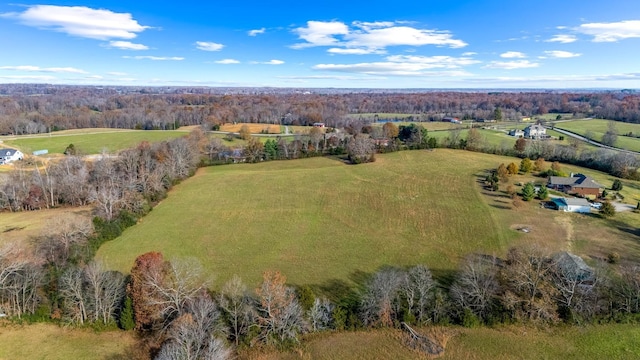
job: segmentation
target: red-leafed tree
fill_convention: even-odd
[[[165,264],[162,253],[157,252],[148,252],[137,257],[131,271],[131,281],[127,287],[127,291],[133,302],[133,306],[136,330],[143,331],[148,331],[153,330],[155,324],[161,320],[161,305],[150,301],[149,297],[154,293],[154,289],[150,285],[147,279],[152,278],[161,278],[165,272]]]

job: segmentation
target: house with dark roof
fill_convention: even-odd
[[[24,156],[22,152],[18,150],[14,149],[4,148],[0,150],[0,163],[9,163],[18,160],[22,160]]]
[[[550,176],[547,185],[549,188],[569,194],[590,198],[595,198],[599,197],[604,189],[604,186],[597,183],[591,177],[581,174],[571,174],[571,177]]]

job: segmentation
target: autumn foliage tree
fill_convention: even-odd
[[[267,344],[282,344],[290,341],[294,342],[298,342],[298,335],[304,330],[305,326],[303,315],[303,311],[296,297],[295,292],[292,288],[286,286],[286,277],[278,271],[266,271],[263,275],[263,281],[260,287],[256,291],[259,299],[258,314],[258,323],[261,330],[260,339]]]
[[[139,331],[147,331],[154,330],[154,325],[160,320],[161,308],[160,304],[151,304],[149,300],[154,290],[147,281],[148,277],[162,278],[165,271],[165,263],[162,254],[158,252],[148,252],[137,257],[131,270],[131,280],[127,287],[127,291],[133,302],[133,309],[135,321],[135,328]]]

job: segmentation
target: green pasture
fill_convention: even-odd
[[[519,234],[497,225],[492,208],[481,199],[475,174],[480,170],[497,166],[502,158],[467,152],[439,149],[435,151],[409,151],[380,155],[375,163],[353,166],[337,160],[322,158],[204,168],[170,192],[169,196],[137,225],[129,229],[120,237],[102,246],[97,256],[114,269],[128,272],[136,256],[149,251],[161,251],[168,257],[197,257],[209,274],[215,275],[218,284],[238,274],[251,284],[257,284],[263,270],[280,269],[292,283],[323,285],[334,281],[343,282],[349,287],[363,273],[369,273],[384,265],[410,265],[421,263],[445,271],[455,269],[459,260],[468,253],[479,251],[504,251]]]
[[[174,131],[170,130],[165,131],[157,130],[131,130],[125,131],[121,130],[119,131],[108,131],[82,132],[62,134],[54,133],[38,136],[20,136],[14,137],[4,140],[4,143],[10,146],[18,148],[25,154],[30,154],[34,151],[38,150],[47,149],[49,153],[58,154],[62,154],[69,144],[73,144],[79,154],[98,154],[103,152],[103,150],[112,153],[128,148],[133,147],[143,141],[158,142],[184,136],[188,133],[187,132],[178,130]]]
[[[509,196],[503,193],[508,184],[501,184],[501,192],[486,195],[477,180],[501,163],[520,162],[521,159],[445,149],[431,151],[408,151],[378,155],[376,162],[355,166],[328,158],[315,158],[254,164],[241,164],[205,168],[173,189],[167,198],[135,226],[126,230],[122,236],[102,246],[97,256],[114,269],[128,273],[136,256],[149,251],[161,251],[168,259],[191,257],[198,259],[208,275],[214,276],[213,288],[237,274],[253,286],[258,284],[263,271],[273,269],[281,270],[293,284],[308,284],[320,289],[335,288],[336,283],[348,287],[360,282],[363,276],[385,265],[400,266],[424,263],[441,276],[455,269],[460,259],[472,252],[485,252],[500,255],[510,246],[531,242],[543,244],[554,251],[573,248],[574,241],[584,244],[585,256],[601,256],[612,248],[629,256],[639,255],[633,233],[624,230],[640,226],[636,213],[619,214],[614,220],[576,217],[544,209],[534,202],[519,210],[513,210]],[[563,171],[587,173],[606,186],[610,186],[614,178],[602,173],[570,166],[563,166]],[[623,180],[625,201],[632,203],[640,198],[640,184]],[[545,182],[543,178],[521,175],[509,180],[512,185],[529,181]],[[525,238],[516,229],[522,225],[537,229]],[[581,228],[579,237],[572,227]]]
[[[608,129],[609,120],[595,119],[589,119],[587,120],[579,120],[563,122],[559,122],[554,125],[555,127],[577,133],[577,134],[584,135],[589,131],[593,132],[595,141],[601,141],[602,137]],[[618,138],[615,147],[640,152],[640,138],[624,136],[622,135],[630,133],[637,135],[640,135],[640,124],[625,123],[616,121],[614,123],[617,130]]]

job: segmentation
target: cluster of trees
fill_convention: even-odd
[[[306,125],[321,121],[332,127],[345,127],[362,119],[346,115],[364,113],[400,113],[415,114],[414,121],[439,121],[447,115],[467,119],[479,118],[511,120],[550,112],[567,113],[636,123],[640,122],[640,96],[634,93],[622,92],[569,93],[503,92],[436,92],[393,93],[359,92],[337,93],[331,90],[302,93],[293,90],[280,92],[255,90],[244,93],[237,91],[220,92],[215,89],[175,89],[168,91],[164,88],[102,88],[62,86],[56,87],[4,85],[0,92],[7,95],[0,98],[0,133],[39,133],[60,129],[97,127],[155,129],[173,129],[179,126],[194,125],[214,126],[218,124],[237,122]]]
[[[33,210],[58,207],[62,205],[75,206],[94,204],[96,211],[96,215],[107,221],[114,220],[123,209],[133,214],[142,214],[149,209],[150,204],[164,197],[168,189],[177,182],[191,175],[200,161],[200,152],[207,142],[202,132],[196,131],[185,137],[159,143],[150,144],[145,141],[135,148],[125,150],[114,156],[105,154],[95,161],[90,161],[71,155],[57,161],[51,161],[41,164],[22,164],[18,162],[0,187],[0,210],[18,211],[23,210]]]
[[[447,284],[437,281],[427,266],[419,265],[407,268],[385,267],[374,273],[356,290],[342,298],[329,299],[308,287],[293,288],[287,285],[285,276],[277,271],[265,271],[260,285],[252,292],[236,275],[216,291],[208,289],[209,281],[195,260],[167,260],[158,252],[145,253],[137,258],[128,278],[117,272],[105,270],[96,262],[70,266],[59,274],[56,294],[59,307],[50,308],[51,300],[42,296],[48,284],[46,277],[15,261],[7,262],[6,250],[0,253],[0,297],[3,309],[13,315],[42,311],[43,307],[52,311],[50,316],[78,324],[118,324],[121,328],[136,331],[142,340],[131,353],[133,357],[163,359],[230,358],[235,348],[260,345],[285,346],[296,344],[303,333],[366,328],[400,327],[403,322],[411,325],[448,324],[454,323],[472,327],[487,324],[508,323],[567,324],[615,321],[637,321],[640,317],[640,271],[636,266],[601,263],[589,268],[579,257],[565,252],[551,255],[536,247],[510,248],[505,258],[477,254],[468,256]],[[620,257],[613,253],[608,262],[617,263]]]

